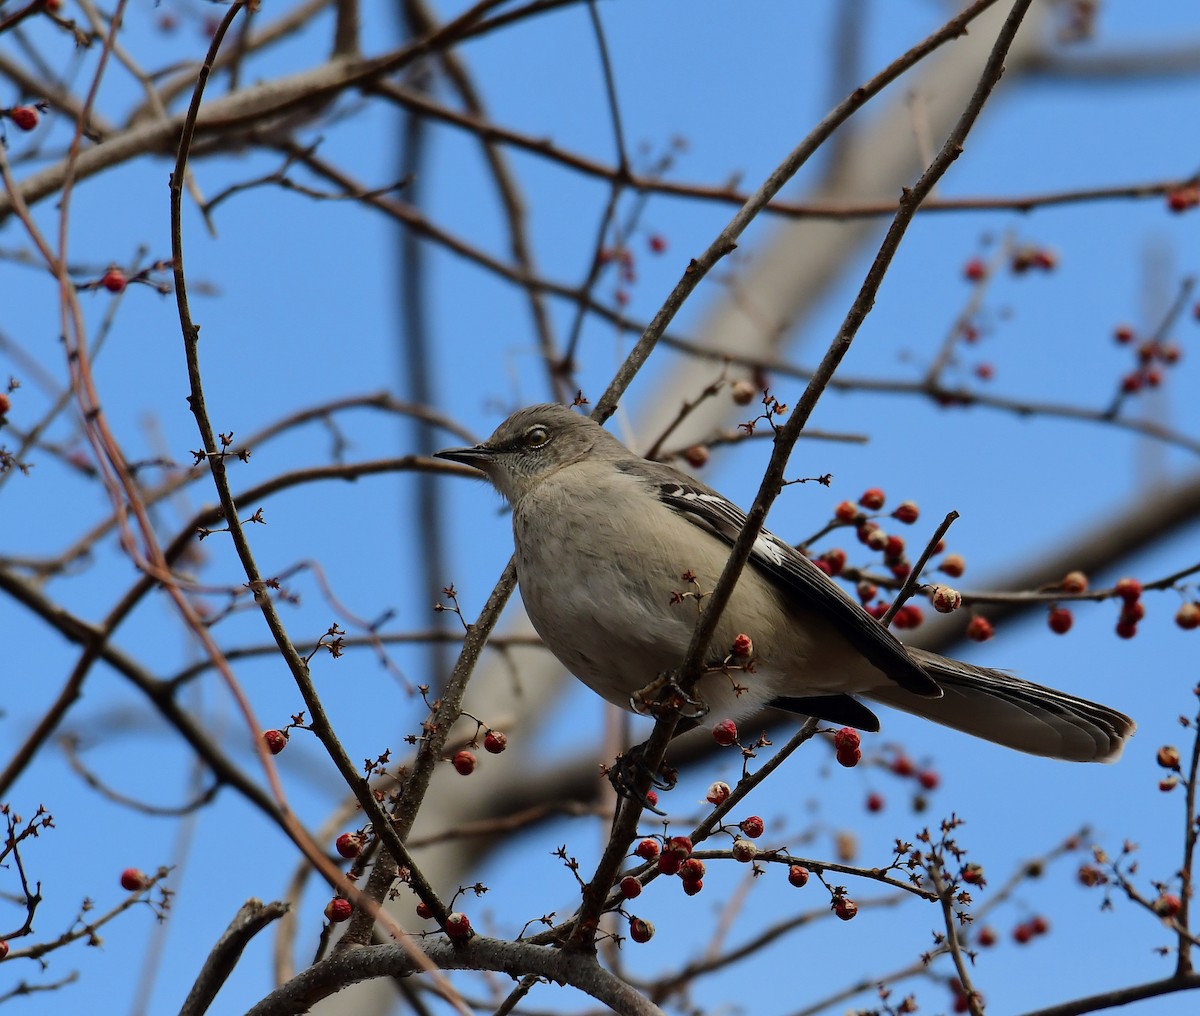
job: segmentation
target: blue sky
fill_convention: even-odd
[[[1081,607],[1069,636],[1051,635],[1038,611],[1006,624],[993,643],[959,648],[964,657],[1099,699],[1135,715],[1141,729],[1118,767],[1066,766],[1014,755],[893,713],[872,748],[898,742],[943,776],[925,814],[912,814],[906,788],[878,768],[829,771],[823,750],[802,751],[751,799],[775,839],[829,857],[837,830],[853,828],[864,864],[886,859],[891,844],[953,810],[967,820],[960,836],[995,884],[1084,825],[1108,849],[1139,842],[1143,891],[1178,868],[1182,799],[1158,793],[1157,745],[1185,741],[1176,717],[1194,713],[1198,635],[1173,626],[1177,594],[1147,596],[1148,617],[1134,641],[1116,639],[1112,603]],[[1197,263],[1196,215],[1171,215],[1153,199],[1073,205],[1035,211],[927,215],[915,222],[843,369],[851,375],[914,380],[970,296],[961,266],[1006,234],[1056,250],[1061,264],[1051,275],[999,276],[985,298],[989,335],[970,355],[995,366],[991,393],[1103,407],[1130,359],[1110,338],[1118,322],[1148,329]],[[837,502],[874,485],[924,508],[914,542],[951,508],[962,514],[949,542],[970,561],[963,589],[987,589],[1017,562],[1037,559],[1197,470],[1193,456],[1100,425],[939,408],[917,397],[826,393],[812,426],[870,435],[865,446],[803,442],[792,461],[797,474],[834,473],[832,490],[790,487],[770,517],[774,531],[797,540],[819,529]],[[385,389],[404,394],[393,226],[366,208],[263,188],[228,201],[210,238],[193,208],[184,221],[191,281],[215,292],[194,297],[211,412],[219,429],[245,435],[310,402]],[[826,110],[831,4],[615,1],[599,5],[617,73],[627,141],[656,154],[685,138],[670,175],[679,181],[756,183]],[[993,196],[1184,178],[1198,166],[1192,132],[1200,75],[1143,74],[1106,83],[1085,75],[1014,81],[996,98],[938,191],[941,196]],[[1170,938],[1152,917],[1119,900],[1113,913],[1073,880],[1074,857],[1021,889],[993,920],[1004,941],[981,956],[974,973],[994,1013],[1010,1013],[1166,974],[1170,963],[1152,952]],[[415,562],[407,476],[297,489],[269,501],[266,526],[250,531],[265,572],[316,559],[347,608],[367,618],[395,609],[397,631],[433,623]],[[507,284],[432,245],[427,302],[440,407],[483,435],[513,406],[550,397],[524,298]],[[85,895],[102,911],[121,898],[116,874],[129,865],[152,869],[178,855],[177,825],[128,813],[88,792],[52,746],[14,789],[9,804],[27,815],[44,802],[58,827],[28,848],[25,862],[44,885],[38,940],[62,931]],[[600,159],[612,159],[612,139],[586,7],[577,5],[462,48],[496,122]],[[149,1013],[176,1009],[203,953],[244,898],[281,895],[295,860],[289,846],[230,792],[192,826]],[[703,980],[693,1001],[711,1011],[796,1012],[840,984],[905,966],[928,947],[936,913],[916,902],[793,933],[745,969]],[[123,297],[96,374],[105,411],[133,458],[165,453],[183,463],[196,445],[173,301],[136,286]],[[83,740],[88,764],[122,792],[161,804],[187,798],[191,760],[121,678],[97,668],[69,725]],[[90,266],[168,255],[166,161],[148,158],[80,185],[73,204],[71,259]],[[528,918],[570,905],[573,884],[548,853],[564,841],[582,861],[595,855],[600,828],[564,820],[519,836],[475,874],[492,888],[477,913],[510,935]],[[575,285],[585,274],[606,187],[524,154],[514,154],[538,263],[550,278]],[[33,472],[0,488],[0,556],[54,554],[108,512],[101,491],[40,454]],[[638,273],[626,311],[644,321],[733,211],[727,206],[652,197],[632,238]],[[452,130],[433,130],[423,184],[431,220],[502,258],[507,236],[475,140]],[[318,680],[354,757],[376,754],[419,723],[418,707],[365,651],[317,664]],[[0,741],[13,746],[55,693],[76,653],[10,601],[1,602],[0,621],[10,634]],[[483,486],[452,481],[442,487],[452,547],[450,574],[469,617],[477,611],[512,549],[505,516]],[[98,984],[131,983],[159,926],[136,910],[105,928],[103,948],[55,953],[48,971],[6,964],[0,987],[79,970],[82,984],[22,1004],[45,1013],[74,1012]],[[713,864],[708,889],[694,900],[657,883],[638,905],[660,928],[654,943],[622,951],[629,970],[649,975],[701,950],[743,873]],[[395,113],[348,95],[339,122],[302,134],[372,187],[394,178]],[[55,290],[42,272],[0,261],[4,335],[62,380]],[[1068,56],[1175,46],[1200,39],[1200,18],[1185,5],[1107,4],[1097,37]],[[863,70],[870,73],[937,26],[943,6],[908,0],[863,5]],[[116,641],[165,677],[196,657],[162,597],[151,599],[123,627]],[[47,592],[88,620],[97,620],[136,576],[109,542],[89,568],[47,584]],[[1172,331],[1185,353],[1162,389],[1129,408],[1197,434],[1197,323],[1186,315]],[[791,338],[793,362],[814,363],[840,322],[875,248],[869,244]],[[154,28],[162,7],[133,3],[127,44],[148,66],[200,55],[205,42],[189,23],[169,36]],[[310,746],[295,744],[282,759],[290,799],[313,825],[326,815],[337,786]],[[234,486],[329,457],[330,435],[315,426],[257,449]],[[411,433],[392,418],[360,410],[341,421],[351,461],[411,452]],[[799,898],[776,877],[754,885],[729,934],[734,943],[800,906],[820,906],[816,885]],[[265,725],[278,725],[300,706],[282,664],[267,659],[237,669]],[[1197,562],[1200,530],[1194,523],[1094,581],[1132,574],[1149,581]],[[585,328],[579,384],[595,400],[633,339],[596,320]],[[600,728],[601,705],[576,688],[540,743],[546,765]],[[764,219],[748,230],[737,258],[702,286],[672,328],[688,336],[776,226]],[[765,445],[716,456],[702,478],[748,505],[765,461]],[[269,987],[268,936],[253,944],[214,1012],[238,1012]],[[256,774],[224,689],[209,680],[189,703]],[[329,25],[323,21],[254,68],[264,78],[320,61]],[[206,194],[277,167],[278,157],[258,154],[196,164]],[[308,576],[285,618],[296,639],[320,634],[331,614]],[[690,396],[670,386],[673,358],[664,351],[630,390],[630,407]],[[23,378],[9,420],[25,427],[49,401],[28,371],[0,349],[0,372]],[[709,782],[735,772],[719,757],[673,792],[672,807],[689,815]],[[217,536],[203,543],[206,583],[237,582],[236,559]],[[1022,949],[1006,938],[1013,925],[1031,913],[1049,914],[1052,934]],[[261,619],[247,612],[218,629],[226,645],[262,642]],[[138,93],[115,69],[100,102],[116,121]],[[316,942],[323,897],[304,900],[300,956]],[[381,47],[394,29],[379,7],[368,9],[369,41]],[[918,980],[923,1012],[946,1009],[946,990]],[[93,330],[112,302],[100,291],[82,297]],[[57,64],[68,59],[59,37],[30,29]],[[427,678],[420,653],[394,654],[412,680]],[[67,126],[51,117],[40,140],[55,155]],[[5,251],[28,246],[12,220],[0,236]],[[868,816],[861,803],[872,789],[888,797],[883,813]],[[1181,1012],[1179,998],[1141,1004],[1138,1013]],[[565,335],[573,308],[551,301],[553,325]],[[546,988],[530,1004],[563,1011],[569,1003]],[[9,130],[9,156],[17,166],[29,140]],[[774,394],[794,403],[800,384],[777,377]],[[185,495],[191,508],[213,498],[200,484]],[[187,512],[175,504],[162,513],[166,532]],[[650,233],[667,238],[666,254],[647,250]],[[56,221],[49,201],[36,210],[44,228]]]

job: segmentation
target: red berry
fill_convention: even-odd
[[[475,755],[469,750],[464,749],[459,751],[453,756],[452,763],[457,772],[461,775],[466,776],[472,774],[477,765],[477,760]]]
[[[7,393],[0,391],[0,421],[4,418],[11,409],[11,399]]]
[[[829,562],[821,558],[816,558],[812,563],[827,576],[833,576],[833,569]]]
[[[961,577],[965,571],[965,561],[961,555],[955,553],[946,555],[939,564],[938,569],[953,578]]]
[[[1200,603],[1188,602],[1180,606],[1175,616],[1175,622],[1181,629],[1192,630],[1200,626]]]
[[[653,860],[659,855],[659,845],[657,841],[651,838],[647,838],[640,841],[634,852],[636,855],[644,860]]]
[[[893,773],[899,776],[904,777],[912,776],[915,772],[915,767],[911,759],[904,755],[899,755],[891,762],[891,768]]]
[[[702,880],[706,873],[706,867],[703,862],[697,858],[688,858],[681,867],[679,874],[684,881],[698,881]]]
[[[926,770],[919,773],[917,779],[923,789],[931,791],[937,788],[940,783],[940,777],[938,773],[932,770]]]
[[[684,453],[684,457],[688,464],[694,469],[698,469],[704,466],[708,463],[710,456],[708,448],[702,445],[695,445],[687,449]]]
[[[891,513],[892,517],[904,524],[912,524],[919,518],[919,507],[911,500],[904,501]]]
[[[997,940],[997,936],[995,930],[990,926],[985,926],[980,929],[977,938],[978,944],[983,947],[989,947],[995,944]]]
[[[860,600],[864,605],[869,603],[875,598],[878,593],[878,587],[874,584],[866,580],[862,580],[857,583],[856,592]]]
[[[471,934],[471,926],[468,916],[460,912],[451,912],[446,918],[445,931],[450,938],[461,940],[468,938]]]
[[[678,874],[682,867],[685,857],[679,855],[668,851],[660,854],[657,860],[657,867],[659,872],[665,875],[674,875]]]
[[[905,604],[894,615],[892,623],[898,629],[913,629],[920,626],[923,621],[923,611],[914,604]]]
[[[734,640],[731,649],[731,655],[735,657],[750,657],[753,653],[753,643],[751,637],[744,633],[739,633]],[[734,729],[734,737],[736,741],[736,726]]]
[[[854,749],[860,747],[861,742],[861,738],[857,730],[848,726],[840,729],[834,735],[834,745],[837,750],[842,750],[843,748]]]
[[[148,887],[149,880],[143,872],[135,868],[129,868],[122,871],[120,878],[120,884],[122,888],[130,892],[140,891]]]
[[[324,911],[326,918],[332,923],[340,923],[346,921],[351,917],[353,909],[352,905],[349,900],[342,897],[334,897],[329,902]]]
[[[670,838],[667,842],[665,847],[666,851],[676,855],[682,860],[690,856],[694,847],[693,842],[688,836],[676,836]]]
[[[416,906],[415,911],[418,917],[424,920],[430,920],[433,916],[432,909],[423,901],[419,901]]]
[[[809,873],[808,869],[800,865],[792,865],[789,867],[788,880],[791,885],[798,888],[802,888],[807,884],[809,877]]]
[[[347,832],[338,836],[335,842],[335,848],[342,857],[349,859],[355,858],[361,853],[363,845],[363,837],[357,832]]]
[[[1157,915],[1165,919],[1173,918],[1180,912],[1182,905],[1180,897],[1176,895],[1163,893],[1152,903],[1152,908]]]
[[[839,575],[844,569],[846,564],[847,558],[845,551],[840,548],[832,548],[822,554],[817,563],[823,562],[828,568],[828,574],[835,576]]]
[[[987,274],[987,268],[985,262],[980,258],[976,257],[969,260],[964,267],[964,276],[968,281],[977,282],[983,280]]]
[[[636,877],[630,875],[623,878],[619,884],[619,889],[622,896],[627,899],[633,899],[640,895],[643,887],[640,882]]]
[[[873,550],[881,552],[885,551],[888,545],[889,538],[887,533],[875,525],[861,527],[859,534],[860,539]]]
[[[1030,928],[1034,935],[1041,935],[1046,934],[1049,930],[1049,924],[1047,919],[1041,915],[1037,915],[1029,920]]]
[[[1143,603],[1138,600],[1130,602],[1126,602],[1123,606],[1119,616],[1120,621],[1136,624],[1145,617],[1145,608]]]
[[[648,239],[648,244],[650,251],[657,254],[664,252],[667,248],[667,241],[661,234],[652,234]]]
[[[39,124],[39,112],[36,107],[28,106],[16,106],[9,111],[9,115],[15,126],[24,131],[31,131]]]
[[[993,637],[995,633],[993,625],[985,618],[981,616],[976,616],[972,618],[967,627],[966,632],[967,637],[974,641],[981,642],[987,641]]]
[[[845,767],[850,768],[856,766],[861,759],[862,755],[860,750],[856,748],[850,749],[839,749],[836,753],[836,758],[839,764]]]
[[[1018,944],[1026,944],[1032,939],[1034,932],[1028,923],[1021,923],[1014,929],[1013,938]]]
[[[734,859],[742,863],[748,863],[756,857],[758,851],[756,845],[749,839],[737,838],[732,845],[731,852]]]
[[[881,510],[885,502],[885,494],[880,488],[870,488],[861,495],[858,504],[870,511],[876,511]]]
[[[872,792],[867,795],[866,804],[867,810],[872,813],[877,813],[883,810],[885,802],[883,796],[876,792]]]
[[[1142,387],[1143,381],[1143,375],[1139,372],[1131,372],[1122,378],[1120,386],[1122,392],[1126,394],[1131,394],[1137,392]]]
[[[986,884],[983,866],[973,863],[968,863],[964,868],[962,874],[963,880],[969,884],[982,886]]]
[[[742,821],[739,825],[741,832],[747,837],[754,840],[763,834],[765,826],[762,818],[758,816],[750,816]]]
[[[657,806],[659,798],[657,792],[653,790],[647,790],[645,797],[645,802],[648,806],[653,807]]]
[[[114,266],[109,268],[100,280],[103,287],[108,291],[114,293],[120,293],[126,288],[127,280],[123,272],[120,268]]]
[[[273,755],[277,755],[286,747],[288,740],[287,735],[282,731],[275,729],[264,731],[262,737],[268,751]]]
[[[838,918],[844,921],[852,920],[858,914],[858,906],[854,901],[846,897],[837,897],[834,902],[833,907],[835,913]]]
[[[1050,609],[1048,616],[1048,625],[1051,630],[1058,634],[1064,634],[1069,631],[1073,623],[1073,615],[1069,609],[1061,606],[1057,606]]]
[[[905,544],[903,539],[897,536],[892,535],[887,537],[884,549],[885,557],[893,560],[902,558],[905,550]]]
[[[1115,628],[1116,634],[1123,639],[1131,639],[1136,636],[1137,628],[1136,622],[1125,620],[1119,620]]]
[[[852,522],[859,517],[858,507],[849,501],[842,501],[836,507],[834,511],[835,518],[844,522]]]
[[[991,380],[995,374],[995,368],[991,363],[983,362],[976,365],[974,369],[974,373],[980,380],[987,381]]]
[[[1114,592],[1127,603],[1135,601],[1139,599],[1143,592],[1143,588],[1140,582],[1132,578],[1126,577],[1119,580],[1114,586]]]
[[[684,893],[692,897],[702,891],[703,887],[703,881],[699,879],[688,879],[684,878],[681,883]]]
[[[641,943],[648,942],[653,936],[655,932],[654,924],[637,916],[630,919],[629,928],[630,937],[634,942]]]
[[[1133,327],[1127,324],[1123,324],[1114,329],[1114,338],[1118,344],[1129,344],[1135,339],[1135,332]]]
[[[499,754],[505,751],[507,747],[507,736],[502,732],[494,730],[488,730],[484,739],[484,746],[486,751],[493,754]]]
[[[10,948],[8,942],[4,940],[0,940],[0,961],[3,961],[8,955]]]
[[[730,719],[726,719],[717,723],[712,730],[712,735],[717,744],[723,747],[731,746],[737,742],[738,734],[736,724]]]

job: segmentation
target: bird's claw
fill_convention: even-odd
[[[677,784],[677,770],[664,764],[658,771],[651,770],[644,759],[644,746],[638,745],[617,757],[607,774],[614,791],[621,797],[636,800],[645,808],[659,815],[665,815],[649,798],[650,789],[668,791]]]
[[[678,683],[675,672],[668,671],[658,675],[656,679],[648,685],[632,694],[629,699],[629,706],[632,711],[640,715],[657,716],[662,709],[671,708],[677,711],[682,719],[699,720],[709,711],[709,707],[703,701],[688,695]]]

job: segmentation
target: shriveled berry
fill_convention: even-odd
[[[852,900],[844,896],[840,896],[835,899],[833,906],[834,911],[837,917],[845,922],[851,920],[858,914],[858,905]]]
[[[744,863],[748,863],[756,857],[758,851],[756,846],[752,841],[743,838],[739,838],[734,841],[731,850],[732,855],[735,860]]]
[[[837,750],[842,750],[843,748],[854,749],[860,747],[861,741],[861,737],[857,730],[851,727],[843,727],[834,734],[834,745]]]
[[[660,873],[667,875],[674,875],[678,874],[682,867],[685,858],[677,854],[668,851],[660,854],[657,860],[657,867]]]
[[[433,915],[431,908],[423,901],[419,901],[415,907],[415,911],[418,917],[424,920],[432,919]]]
[[[467,776],[474,772],[477,765],[477,758],[470,750],[462,749],[453,756],[452,763],[455,769],[460,775]]]
[[[739,827],[743,835],[751,839],[755,839],[763,834],[765,826],[763,819],[758,816],[750,816],[739,823]]]
[[[681,881],[682,890],[689,896],[694,896],[703,890],[703,881],[700,879],[685,879]]]
[[[710,458],[710,453],[708,448],[702,445],[694,445],[685,450],[684,457],[689,466],[694,469],[698,469],[706,465]]]
[[[631,875],[623,877],[619,884],[619,889],[622,896],[627,899],[633,899],[639,896],[643,889],[642,885],[638,879]]]
[[[735,638],[731,647],[731,655],[741,658],[750,657],[753,653],[753,642],[750,636],[744,633],[739,633]],[[736,740],[736,726],[734,734]]]
[[[703,879],[706,873],[706,867],[703,861],[697,858],[692,857],[687,859],[681,867],[679,874],[682,879],[686,881],[698,881]]]
[[[486,751],[492,754],[499,754],[505,751],[507,747],[507,737],[503,732],[495,730],[488,730],[484,739],[484,746]]]
[[[346,832],[338,836],[335,842],[335,848],[342,857],[350,859],[357,857],[362,852],[363,840],[361,834],[354,832]]]
[[[666,842],[665,851],[678,856],[682,860],[690,856],[694,847],[693,842],[689,837],[681,835],[672,837]]]
[[[450,939],[462,940],[468,938],[471,934],[471,926],[468,916],[460,912],[451,912],[446,918],[445,930]]]
[[[954,578],[961,577],[965,571],[965,559],[960,555],[955,553],[945,555],[938,566],[938,570]]]
[[[288,738],[284,732],[277,729],[263,731],[262,737],[268,751],[273,755],[278,755],[287,746]]]
[[[1181,756],[1179,750],[1175,747],[1171,745],[1164,745],[1158,749],[1156,756],[1156,760],[1159,766],[1166,769],[1175,770],[1179,770],[1181,765]]]
[[[654,924],[644,919],[637,917],[630,918],[629,929],[630,938],[635,942],[640,943],[646,943],[652,938],[655,932]]]
[[[930,592],[930,600],[935,609],[941,613],[949,613],[958,609],[962,604],[962,598],[961,593],[952,587],[941,585],[935,585]]]
[[[904,524],[911,524],[918,520],[919,514],[919,509],[915,502],[907,500],[900,503],[895,510],[891,513],[892,517]]]
[[[809,872],[807,868],[801,865],[792,865],[789,867],[788,880],[793,887],[801,888],[805,886],[809,879]]]
[[[742,406],[748,405],[755,400],[758,395],[758,390],[754,384],[747,380],[742,379],[732,383],[730,391],[732,399],[735,404]]]
[[[1185,630],[1193,630],[1200,626],[1200,603],[1188,602],[1180,606],[1175,616],[1175,621],[1178,627]]]
[[[862,753],[858,748],[849,748],[847,749],[839,749],[836,753],[836,758],[839,764],[845,767],[850,768],[854,767],[861,761]]]
[[[329,902],[324,909],[325,917],[332,923],[340,923],[346,921],[351,917],[353,910],[352,904],[346,899],[342,897],[334,897]]]
[[[728,799],[731,793],[731,788],[726,782],[718,781],[711,784],[707,792],[705,800],[710,804],[716,806],[721,804]]]
[[[1180,912],[1182,905],[1180,897],[1174,894],[1163,893],[1152,903],[1152,908],[1157,915],[1165,919],[1169,919],[1174,917]]]
[[[986,884],[983,867],[975,863],[969,863],[963,867],[962,875],[963,881],[969,884],[982,886]]]

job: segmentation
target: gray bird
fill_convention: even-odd
[[[631,709],[631,696],[681,665],[703,600],[693,594],[713,589],[746,516],[726,498],[672,467],[639,458],[594,421],[561,405],[545,404],[515,411],[483,444],[437,452],[437,456],[478,468],[511,505],[519,585],[528,617],[547,647],[568,670],[609,702]],[[1136,724],[1118,711],[991,669],[981,668],[903,644],[798,550],[763,530],[711,641],[710,658],[721,662],[740,633],[752,637],[753,669],[705,673],[695,690],[714,718],[736,718],[768,705],[875,732],[880,722],[858,695],[1023,752],[1072,761],[1116,761]]]

